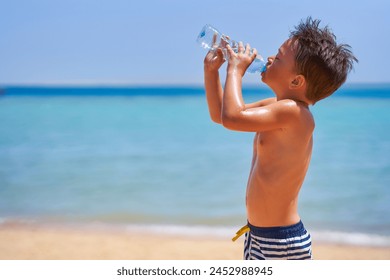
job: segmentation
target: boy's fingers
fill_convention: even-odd
[[[245,54],[248,55],[250,54],[250,46],[248,42],[246,45],[245,52]]]
[[[233,56],[234,52],[231,47],[230,45],[226,45],[226,48],[230,57],[232,54]]]
[[[221,41],[221,46],[224,47],[227,45],[226,39],[224,39],[228,37],[223,34],[222,37],[223,39]]]
[[[242,42],[240,41],[238,45],[238,50],[239,54],[240,52],[244,52],[244,47]]]
[[[218,48],[217,51],[218,56],[222,56],[223,58],[223,53],[222,48]]]
[[[253,48],[253,51],[251,57],[253,60],[255,59],[258,53],[256,48]]]
[[[223,60],[221,61],[225,61],[227,56],[226,49],[225,50],[225,54],[224,51],[222,48],[218,48],[218,56]]]
[[[214,33],[213,35],[213,39],[212,42],[214,48],[216,46],[217,34],[217,33]]]

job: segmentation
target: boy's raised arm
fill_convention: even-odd
[[[209,51],[204,60],[204,80],[206,95],[210,116],[213,121],[217,123],[221,124],[221,111],[222,103],[223,89],[220,80],[219,73],[219,69],[224,62],[225,61],[223,55],[222,51],[219,47],[216,51]]]
[[[205,71],[204,76],[204,80],[206,95],[207,102],[210,116],[212,120],[217,123],[221,124],[221,113],[222,99],[223,91],[222,86],[220,80],[218,71],[211,72]]]
[[[259,107],[247,106],[242,97],[242,79],[247,68],[257,55],[256,49],[250,55],[250,46],[246,45],[246,50],[240,41],[238,49],[238,53],[234,53],[230,46],[227,46],[229,57],[229,61],[225,86],[223,97],[221,119],[223,125],[229,129],[241,131],[256,132],[276,129],[287,126],[293,121],[296,111],[289,100],[285,100],[277,102],[273,99],[268,100]]]

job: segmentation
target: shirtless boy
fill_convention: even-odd
[[[272,89],[276,97],[245,105],[242,95],[242,79],[248,67],[256,57],[257,51],[250,52],[250,46],[239,43],[237,54],[227,45],[227,74],[224,88],[222,88],[218,70],[225,61],[221,47],[208,53],[204,61],[204,78],[206,94],[211,119],[229,129],[238,131],[255,132],[252,163],[246,193],[247,225],[239,231],[237,237],[245,231],[244,259],[312,259],[311,236],[306,230],[298,213],[298,195],[306,174],[311,158],[315,123],[309,107],[318,101],[329,96],[344,83],[356,59],[351,52],[349,46],[336,43],[335,37],[328,27],[319,28],[320,21],[309,18],[300,23],[280,47],[277,54],[268,58],[266,70],[261,76],[262,81]]]

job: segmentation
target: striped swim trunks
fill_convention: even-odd
[[[256,227],[248,223],[248,225],[242,228],[237,234],[234,240],[238,238],[241,233],[245,232],[244,255],[244,260],[301,260],[312,259],[311,240],[311,236],[306,230],[302,222],[301,221],[296,224],[290,226],[276,227]]]

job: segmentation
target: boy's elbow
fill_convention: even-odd
[[[212,121],[217,124],[222,124],[221,118],[211,118]]]
[[[210,114],[210,116],[211,120],[215,123],[220,124],[222,123],[221,116],[221,115],[214,114]]]
[[[224,127],[228,129],[235,130],[240,118],[240,114],[239,113],[235,114],[236,113],[223,112],[221,116],[221,123]]]

